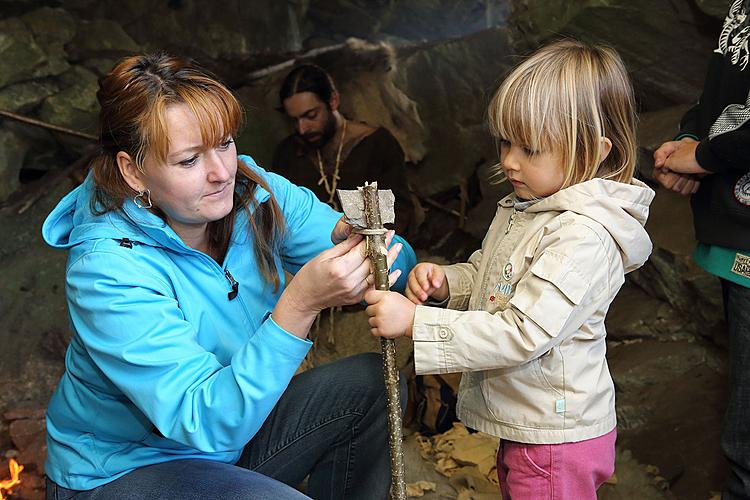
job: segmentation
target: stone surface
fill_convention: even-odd
[[[44,419],[46,410],[42,408],[24,408],[20,407],[18,408],[14,408],[7,411],[1,416],[5,419],[9,421],[25,419]]]
[[[89,21],[79,21],[80,27],[75,37],[68,46],[72,59],[76,61],[89,58],[107,56],[114,56],[121,57],[139,52],[141,47],[125,32],[120,23],[107,19],[97,19]]]
[[[510,2],[511,8],[508,23],[514,33],[515,43],[528,48],[536,46],[548,38],[560,33],[576,14],[587,7],[601,7],[609,4],[608,0],[576,0],[564,2],[560,2],[537,0],[516,0]]]
[[[60,82],[62,90],[44,100],[40,109],[39,114],[41,119],[50,123],[70,128],[82,132],[97,134],[97,124],[99,107],[96,98],[96,92],[98,88],[97,78],[95,74],[81,66],[72,66],[70,70],[60,77]]]
[[[458,2],[447,0],[436,0],[401,2],[368,2],[360,0],[351,2],[320,2],[310,5],[307,17],[312,25],[312,31],[316,37],[323,37],[334,40],[349,36],[372,39],[393,39],[405,41],[429,41],[461,37],[503,23],[508,7],[508,2],[497,0],[473,0]]]
[[[716,20],[691,7],[688,2],[672,2],[668,0],[581,0],[574,2],[550,2],[543,0],[522,0],[513,2],[514,8],[509,24],[516,48],[527,52],[542,41],[561,36],[572,36],[586,41],[609,44],[620,52],[631,74],[642,111],[658,110],[671,104],[681,104],[696,100],[700,94],[710,53],[715,47],[720,25]]]
[[[719,435],[726,395],[725,353],[714,346],[705,342],[645,340],[611,347],[608,356],[609,366],[617,388],[618,422],[618,447],[630,450],[640,463],[654,465],[675,497],[686,499],[705,499],[710,497],[710,492],[719,490],[725,467],[719,448]]]
[[[90,3],[81,1],[72,10],[84,20],[107,19],[118,22],[130,37],[148,51],[165,50],[203,60],[240,58],[253,54],[280,53],[301,50],[305,27],[304,19],[308,6],[308,1],[282,2],[264,0],[253,2],[251,9],[241,0],[232,0],[216,3],[175,1],[154,3],[147,0],[132,0],[124,2],[111,0]]]
[[[44,434],[45,426],[45,422],[44,418],[38,419],[18,419],[11,422],[9,429],[10,435],[17,450],[26,450],[39,436]]]
[[[4,128],[0,128],[0,203],[9,197],[20,185],[19,178],[20,167],[23,163],[24,158],[30,146],[18,134],[11,130]]]
[[[37,75],[39,68],[43,66],[46,60],[46,56],[44,52],[34,39],[33,34],[25,24],[18,18],[0,19],[0,88],[15,82],[24,80]]]
[[[632,273],[629,278],[650,295],[666,302],[691,319],[684,327],[693,333],[709,338],[714,338],[724,330],[721,287],[718,279],[700,270],[689,257],[677,255],[662,248],[655,248],[648,262],[640,269]]]
[[[33,33],[34,38],[45,54],[47,60],[44,75],[39,70],[35,76],[56,75],[63,73],[69,68],[68,55],[65,49],[65,45],[72,40],[76,32],[76,21],[69,12],[61,8],[42,7],[23,15],[21,18]]]
[[[24,14],[21,18],[26,25],[30,28],[33,33],[35,38],[40,44],[45,45],[57,44],[64,45],[71,41],[75,35],[77,30],[75,17],[68,11],[62,8],[43,7]]]
[[[46,196],[21,215],[4,209],[0,210],[0,227],[3,227],[5,236],[0,247],[0,268],[3,278],[0,282],[0,315],[4,320],[0,324],[0,343],[3,347],[2,352],[13,354],[0,356],[0,387],[4,388],[0,393],[0,412],[21,406],[44,406],[51,394],[64,367],[62,357],[49,351],[42,346],[45,336],[51,331],[64,331],[65,338],[69,339],[67,308],[64,295],[64,274],[66,254],[48,247],[41,239],[41,223],[52,208],[73,185],[67,181],[58,185]]]
[[[412,173],[415,185],[423,195],[432,195],[465,182],[479,165],[496,163],[496,151],[485,126],[486,106],[499,81],[511,63],[511,52],[506,31],[499,28],[484,31],[463,39],[448,41],[411,50],[400,50],[397,83],[416,103],[427,137],[425,158]]]
[[[395,81],[398,75],[399,62],[389,47],[381,45],[367,45],[360,42],[350,42],[346,53],[351,62],[345,59],[337,61],[327,54],[320,61],[331,68],[332,75],[339,83],[339,91],[346,97],[341,107],[344,113],[375,126],[382,126],[389,129],[402,146],[407,162],[418,162],[424,158],[426,152],[425,147],[426,133],[417,104]],[[351,66],[360,70],[351,73]],[[361,57],[359,64],[353,62]]]
[[[26,114],[32,111],[46,98],[56,93],[59,89],[58,85],[52,81],[47,79],[43,80],[35,80],[13,84],[0,89],[0,110],[8,111],[22,114]]]

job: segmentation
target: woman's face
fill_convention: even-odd
[[[202,142],[198,120],[186,104],[181,103],[168,106],[165,117],[169,141],[169,150],[165,164],[150,156],[144,162],[144,173],[140,175],[144,187],[150,189],[152,203],[166,214],[168,225],[186,241],[205,230],[207,223],[221,219],[232,210],[237,159],[236,146],[231,136],[227,136],[219,146],[206,148]]]

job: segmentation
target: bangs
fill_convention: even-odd
[[[522,65],[509,76],[495,94],[489,107],[489,125],[492,134],[499,139],[526,147],[535,152],[550,152],[559,149],[560,144],[564,141],[562,131],[559,126],[562,117],[558,115],[561,107],[554,97],[560,93],[559,79],[551,75],[544,75],[539,67],[526,67]]]
[[[242,121],[241,109],[238,102],[230,92],[223,88],[204,89],[196,88],[188,88],[181,96],[183,100],[191,109],[197,118],[200,125],[202,142],[207,148],[212,148],[224,142],[230,137],[236,137]]]
[[[177,103],[185,103],[195,115],[200,128],[201,142],[205,149],[213,148],[224,142],[230,137],[236,137],[242,124],[243,118],[241,106],[232,93],[223,86],[207,85],[201,86],[187,86],[177,89],[174,95],[157,100],[151,111],[144,119],[144,141],[140,146],[136,161],[136,165],[142,165],[145,150],[149,152],[162,163],[166,162],[170,147],[166,122],[166,110],[169,105]]]

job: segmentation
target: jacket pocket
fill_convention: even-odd
[[[554,401],[560,397],[560,391],[552,385],[542,371],[541,359],[535,359],[520,366],[501,370],[494,370],[483,372],[480,387],[488,411],[492,418],[497,421],[530,428],[544,428],[555,427],[558,423],[554,416]],[[550,408],[545,408],[545,402],[549,402]]]
[[[562,370],[564,365],[561,352],[559,347],[555,347],[536,360],[536,367],[538,370],[538,376],[541,382],[541,386],[549,392],[553,393],[557,397],[564,397],[565,388],[563,382]],[[551,377],[554,381],[550,381]]]
[[[581,304],[591,285],[590,279],[585,276],[574,267],[568,258],[563,255],[547,251],[529,269],[530,276],[526,278],[518,286],[515,294],[509,302],[551,336],[557,336],[566,324],[577,307]]]

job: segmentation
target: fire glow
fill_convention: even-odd
[[[9,467],[11,478],[7,480],[0,481],[0,500],[4,500],[6,498],[3,494],[3,490],[10,491],[14,487],[20,484],[20,473],[23,471],[24,467],[23,465],[19,465],[15,460],[11,458],[9,462]]]

